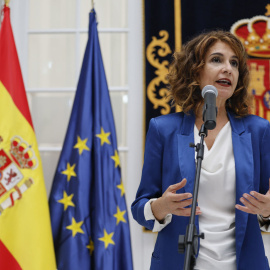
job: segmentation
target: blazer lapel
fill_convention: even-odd
[[[244,193],[248,193],[254,189],[253,184],[254,167],[253,160],[253,151],[251,141],[251,134],[246,131],[242,118],[235,118],[233,113],[229,112],[228,113],[232,129],[232,139],[235,162],[236,176],[236,203],[240,203],[239,199],[241,198]],[[185,192],[193,193],[194,183],[196,170],[195,157],[195,149],[188,146],[190,143],[194,143],[194,130],[195,118],[194,114],[188,115],[185,114],[182,124],[180,134],[178,134],[178,154],[180,170],[182,178],[187,178],[187,183],[185,187]],[[246,230],[248,218],[248,214],[236,209],[236,215],[235,219],[236,227],[236,244],[237,264],[240,257],[240,254]]]
[[[241,205],[240,199],[244,193],[248,193],[254,189],[253,182],[254,171],[253,156],[253,152],[251,138],[251,134],[246,131],[244,125],[243,120],[239,118],[235,118],[232,113],[228,113],[232,129],[232,139],[234,155],[235,160],[236,180],[236,203]],[[240,211],[236,209],[236,216],[235,220],[236,226],[236,244],[237,262],[239,259],[241,250],[245,234],[248,218],[248,214],[244,212]]]
[[[194,131],[195,117],[193,113],[192,113],[188,115],[184,114],[184,118],[182,124],[180,134],[178,134],[178,154],[180,170],[182,178],[186,178],[187,179],[187,183],[184,189],[186,191],[184,192],[193,193],[193,188],[194,184],[196,167],[195,160],[195,149],[189,146],[190,143],[194,143]]]
[[[187,182],[184,188],[184,192],[193,194],[196,170],[195,157],[195,149],[189,146],[190,143],[194,143],[194,131],[195,117],[193,113],[187,115],[185,114],[182,124],[180,134],[178,134],[178,154],[180,171],[182,178],[186,178]],[[199,231],[199,219],[198,214],[195,218],[195,224],[198,233]],[[199,241],[200,244],[200,238]],[[198,256],[198,250],[197,253]],[[199,250],[199,245],[198,248]]]

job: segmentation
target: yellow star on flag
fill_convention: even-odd
[[[125,191],[123,183],[123,182],[122,180],[120,185],[117,185],[117,188],[121,190],[121,197],[124,195]]]
[[[120,166],[120,160],[116,149],[115,152],[114,156],[111,156],[111,157],[115,162],[115,168],[118,166]]]
[[[101,126],[101,133],[96,135],[96,137],[100,138],[101,140],[101,145],[102,147],[104,143],[110,144],[110,142],[108,138],[111,133],[110,132],[106,133],[105,133],[103,128]]]
[[[90,254],[91,256],[94,250],[94,243],[91,239],[90,237],[89,245],[87,245],[87,247],[89,250],[90,252]]]
[[[75,177],[77,176],[74,170],[76,165],[77,164],[73,164],[71,167],[69,163],[67,163],[67,168],[66,170],[61,172],[62,174],[67,175],[67,180],[70,181],[70,179],[73,175]]]
[[[65,210],[69,207],[67,206],[71,206],[75,207],[74,202],[73,204],[72,199],[74,195],[75,194],[71,194],[69,197],[65,191],[63,193],[63,198],[59,200],[58,201],[58,202],[63,204],[64,206],[64,210]]]
[[[124,217],[124,215],[126,212],[126,210],[122,211],[120,211],[120,209],[117,205],[117,212],[118,213],[114,214],[114,218],[115,216],[117,220],[117,226],[121,220],[123,222],[126,223],[126,221]]]
[[[73,217],[72,219],[72,224],[66,227],[68,229],[72,231],[72,236],[75,237],[77,233],[81,233],[84,234],[84,232],[81,228],[81,227],[83,223],[83,221],[77,222],[76,221]]]
[[[81,140],[81,139],[78,135],[77,138],[77,142],[75,146],[74,147],[74,148],[78,148],[79,150],[79,154],[81,155],[84,149],[85,150],[90,151],[89,147],[86,145],[86,144],[88,140],[87,138],[83,140]]]
[[[105,248],[105,249],[107,248],[109,244],[111,244],[115,245],[114,240],[113,242],[112,238],[114,234],[115,233],[112,233],[108,234],[104,228],[104,235],[101,239],[100,237],[99,240],[104,242]]]

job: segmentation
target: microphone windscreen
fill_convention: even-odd
[[[215,87],[212,85],[207,85],[203,88],[202,93],[202,97],[204,98],[205,93],[208,92],[208,93],[210,92],[214,93],[216,97],[218,96],[218,92],[216,88],[217,87]]]

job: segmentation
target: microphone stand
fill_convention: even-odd
[[[186,235],[179,235],[178,246],[178,253],[185,253],[184,270],[193,270],[196,263],[196,256],[198,248],[198,238],[204,239],[204,232],[199,235],[197,234],[197,230],[195,224],[195,217],[197,202],[199,188],[199,184],[201,169],[201,165],[204,155],[204,138],[207,137],[207,129],[203,123],[199,132],[199,136],[201,137],[200,143],[196,145],[190,142],[190,147],[194,147],[197,153],[196,157],[197,161],[196,174],[194,186],[193,198],[191,210],[191,214],[189,224],[186,229]]]

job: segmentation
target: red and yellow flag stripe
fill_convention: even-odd
[[[0,251],[0,269],[55,270],[56,266],[47,198],[43,175],[42,166],[27,100],[10,22],[10,9],[4,6],[4,19],[1,26],[0,35],[0,134]],[[17,138],[16,143],[21,143],[23,157],[14,155],[19,152],[19,147],[14,150],[14,154],[12,157],[11,145],[15,138]],[[20,160],[24,159],[34,159],[32,165],[28,167],[20,164]],[[8,187],[14,183],[16,183],[11,181],[17,181],[15,186],[10,189],[5,191],[3,187]],[[5,167],[6,159],[10,159],[12,167]]]

